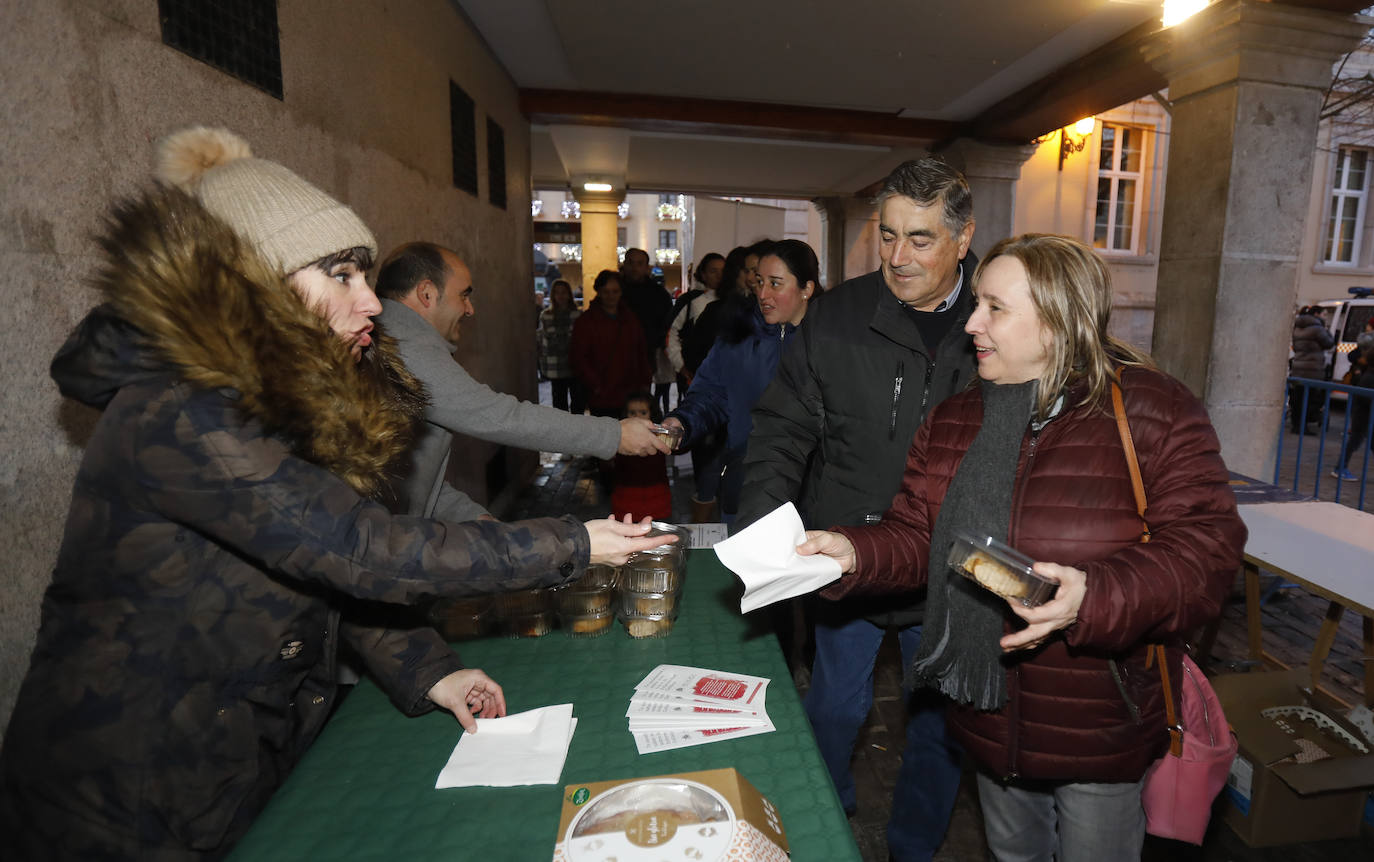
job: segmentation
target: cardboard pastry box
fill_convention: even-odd
[[[710,862],[727,859],[748,862],[786,862],[790,852],[779,814],[774,806],[733,768],[652,777],[567,785],[553,857],[554,862],[656,862],[665,858]]]
[[[1374,746],[1340,716],[1339,705],[1319,692],[1307,691],[1308,675],[1304,668],[1287,671],[1221,675],[1210,679],[1240,745],[1223,796],[1226,800],[1224,819],[1247,845],[1258,847],[1355,836],[1359,830],[1368,787],[1374,786]]]

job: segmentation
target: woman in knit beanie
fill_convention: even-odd
[[[199,859],[226,855],[319,731],[335,702],[335,654],[342,640],[354,647],[397,706],[410,714],[444,706],[470,731],[475,717],[504,715],[503,690],[480,670],[468,669],[431,629],[379,630],[349,620],[347,611],[363,603],[411,604],[437,598],[536,587],[575,579],[590,562],[617,562],[660,541],[641,537],[647,526],[562,519],[454,524],[393,517],[382,503],[389,461],[404,450],[424,402],[422,390],[370,322],[379,305],[364,277],[377,248],[372,235],[353,212],[281,165],[253,157],[245,141],[223,130],[191,129],[167,138],[159,153],[159,184],[113,208],[99,241],[105,261],[95,281],[106,300],[82,321],[51,364],[61,392],[102,411],[83,458],[33,653],[0,753],[0,829],[15,859]]]

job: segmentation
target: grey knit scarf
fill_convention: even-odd
[[[984,410],[982,424],[953,477],[933,527],[930,547],[927,607],[921,645],[904,682],[909,686],[934,686],[954,700],[985,710],[999,709],[1006,701],[1006,682],[999,642],[1009,610],[1004,599],[974,584],[948,567],[947,559],[956,531],[962,530],[1004,541],[1008,538],[1013,489],[1021,442],[1031,420],[1038,381],[1004,385],[980,382]]]

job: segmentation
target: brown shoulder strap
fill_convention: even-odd
[[[1137,457],[1124,406],[1122,391],[1116,380],[1112,380],[1111,393],[1114,412],[1129,471],[1138,514],[1142,523],[1141,542],[1149,542],[1151,536],[1150,529],[1145,517],[1147,503]]]

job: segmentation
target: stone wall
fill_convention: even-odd
[[[112,198],[148,183],[154,142],[170,131],[192,124],[224,125],[247,137],[257,155],[279,161],[355,208],[386,250],[407,239],[427,238],[454,248],[473,270],[480,325],[466,327],[459,358],[480,381],[527,398],[534,395],[528,124],[519,113],[514,84],[454,6],[441,0],[394,4],[341,4],[307,0],[278,4],[284,100],[277,99],[163,44],[154,0],[50,0],[40,3],[6,3],[0,16],[0,235],[3,296],[11,315],[11,344],[4,354],[4,402],[0,414],[0,535],[6,536],[6,572],[0,583],[0,727],[7,723],[37,627],[40,599],[56,556],[72,481],[96,413],[62,399],[47,374],[47,361],[96,298],[84,282],[93,266],[91,235]],[[459,84],[477,103],[479,196],[452,188],[448,105],[450,79]],[[488,461],[503,458],[512,477],[533,466],[533,454],[511,455],[489,445],[472,443],[455,450],[453,476],[458,484],[483,499]],[[486,137],[488,115],[505,130],[507,207],[488,203]]]

